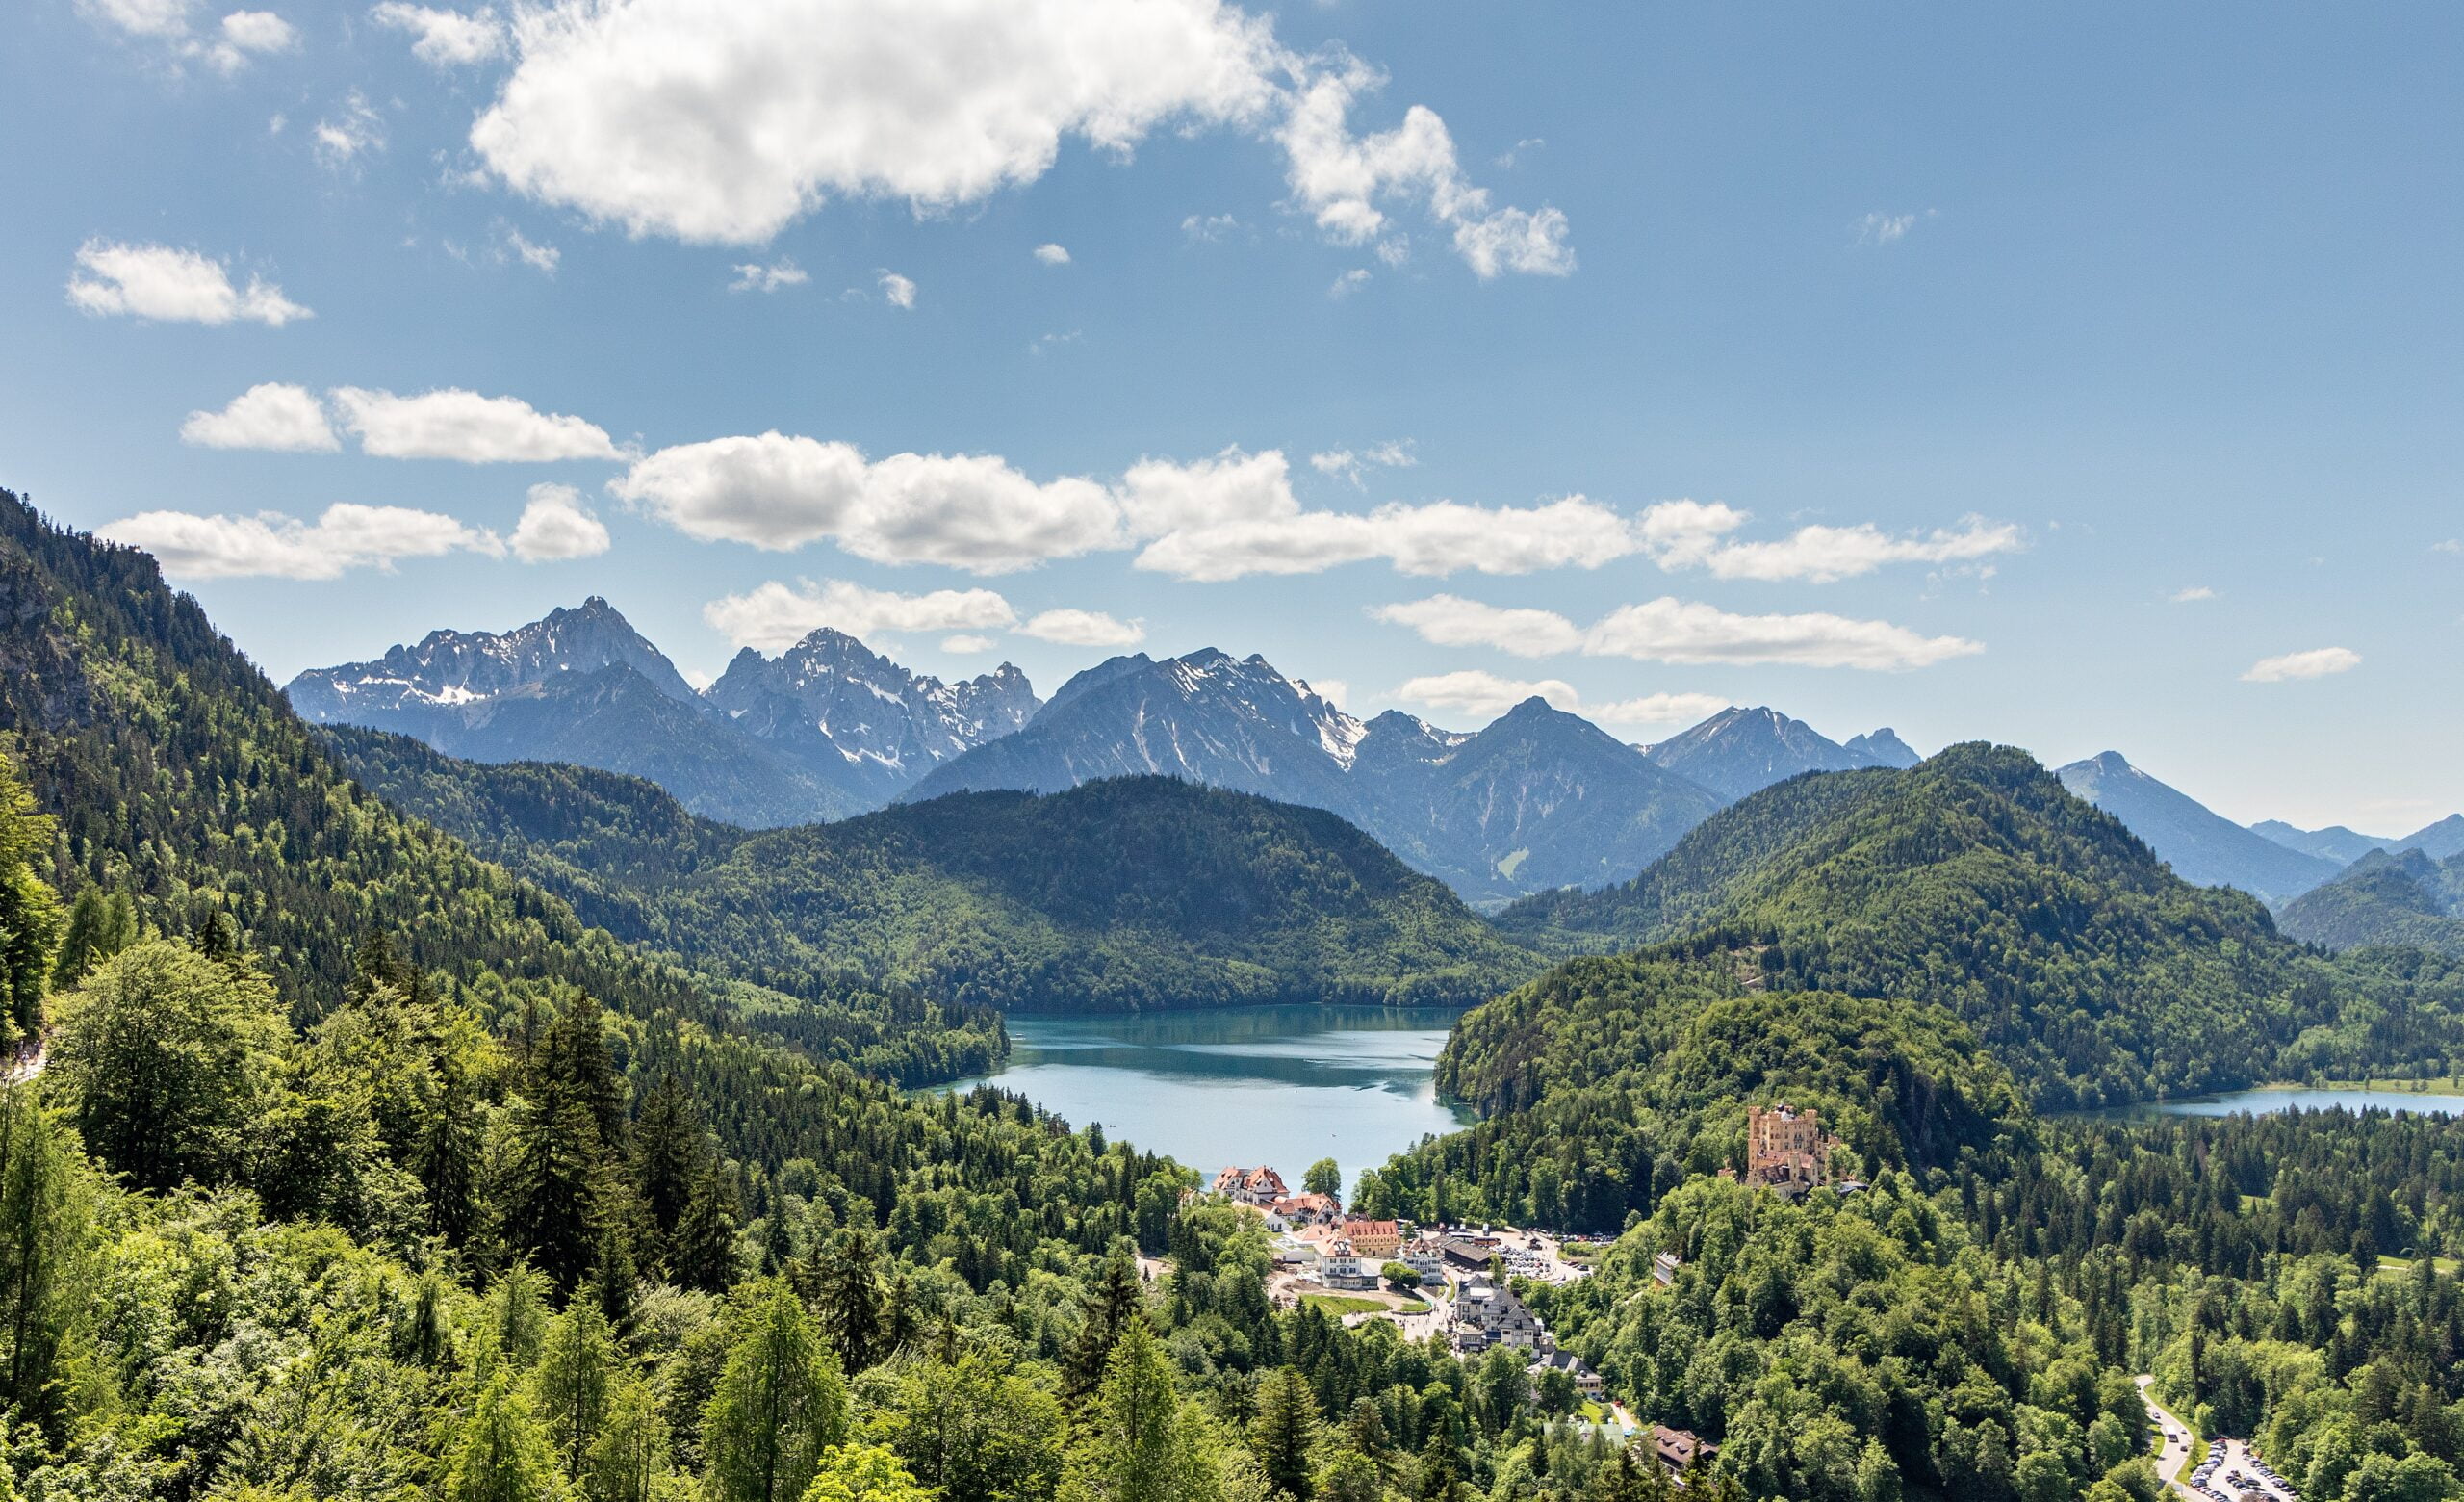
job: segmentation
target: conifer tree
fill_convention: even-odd
[[[38,811],[34,796],[10,761],[0,757],[0,1010],[5,1010],[9,1038],[25,1038],[39,1034],[43,1023],[42,1005],[62,926],[58,895],[37,871],[49,861],[54,838],[54,821]]]
[[[593,1443],[607,1422],[613,1390],[618,1381],[618,1356],[607,1321],[593,1301],[577,1298],[565,1311],[549,1324],[530,1381],[532,1402],[568,1479],[580,1480]]]
[[[823,1258],[818,1271],[818,1306],[825,1333],[838,1354],[844,1370],[851,1374],[866,1370],[879,1357],[884,1321],[883,1296],[871,1241],[861,1230],[842,1233]]]
[[[589,1445],[584,1489],[592,1502],[650,1502],[661,1493],[671,1470],[668,1429],[648,1385],[627,1379],[614,1386],[604,1424]]]
[[[520,1392],[513,1385],[510,1372],[500,1371],[488,1382],[460,1430],[445,1489],[446,1502],[552,1502],[564,1494],[550,1442]]]
[[[1205,1433],[1183,1406],[1174,1386],[1170,1362],[1141,1314],[1128,1317],[1113,1348],[1102,1383],[1079,1427],[1080,1437],[1062,1489],[1063,1502],[1214,1502],[1222,1493]]]
[[[0,1335],[7,1339],[6,1367],[0,1369],[0,1405],[26,1419],[48,1415],[51,1381],[62,1339],[81,1300],[79,1273],[88,1235],[75,1157],[62,1142],[51,1118],[41,1109],[34,1087],[21,1085],[0,1090]]]
[[[90,971],[93,966],[130,946],[139,938],[135,905],[125,893],[90,886],[80,891],[70,906],[53,968],[53,983],[60,986],[73,985]]]
[[[1114,1344],[1141,1307],[1142,1295],[1134,1260],[1125,1248],[1116,1246],[1106,1262],[1100,1279],[1086,1300],[1079,1336],[1070,1354],[1067,1377],[1072,1399],[1084,1399],[1104,1380]]]
[[[1280,1490],[1303,1502],[1312,1496],[1312,1456],[1320,1423],[1315,1397],[1301,1370],[1286,1365],[1268,1374],[1259,1385],[1257,1415],[1250,1425],[1251,1444],[1268,1480]]]
[[[750,1290],[750,1301],[740,1311],[733,1342],[703,1418],[702,1442],[707,1461],[706,1484],[711,1502],[799,1502],[816,1472],[823,1452],[846,1439],[846,1394],[835,1360],[825,1350],[803,1305],[783,1282],[774,1281]]]

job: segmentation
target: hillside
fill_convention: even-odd
[[[2414,847],[2392,853],[2377,850],[2362,858],[2343,875],[2289,903],[2278,916],[2278,923],[2287,935],[2337,950],[2371,945],[2423,945],[2464,959],[2464,854],[2440,862]]]
[[[750,834],[694,818],[650,785],[569,767],[461,764],[403,738],[342,731],[336,752],[368,786],[555,890],[595,921],[753,979],[810,989],[849,976],[958,1003],[1102,1011],[1277,1000],[1472,1003],[1527,975],[1536,962],[1497,936],[1449,893],[1330,814],[1160,778],[1114,779],[1055,794],[961,793],[829,825]]]
[[[1861,770],[1784,782],[1722,812],[1633,882],[1594,893],[1555,893],[1518,904],[1500,917],[1501,927],[1554,953],[1662,945],[1731,955],[1774,989],[1824,989],[1942,1003],[1969,1023],[2044,1108],[2225,1088],[2316,1066],[2318,1049],[2386,1049],[2398,1030],[2419,1050],[2424,1028],[2451,1049],[2452,997],[2341,971],[2281,937],[2254,897],[2182,882],[2116,819],[2079,800],[2024,752],[1977,744],[1952,747],[1912,770]],[[2329,1025],[2351,1024],[2364,1001],[2388,1031],[2372,1043]]]

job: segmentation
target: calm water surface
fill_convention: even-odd
[[[1225,1166],[1265,1164],[1277,1168],[1297,1192],[1300,1172],[1318,1158],[1331,1156],[1344,1168],[1347,1186],[1360,1168],[1377,1166],[1425,1134],[1450,1132],[1475,1119],[1436,1099],[1432,1066],[1457,1013],[1451,1010],[1291,1006],[1094,1018],[1014,1015],[1007,1021],[1014,1047],[1004,1069],[947,1088],[965,1089],[987,1081],[1019,1093],[1079,1126],[1098,1121],[1109,1137],[1164,1152],[1210,1176]]]
[[[2271,1114],[2294,1109],[2322,1110],[2339,1107],[2357,1112],[2369,1108],[2451,1116],[2464,1115],[2464,1095],[2376,1089],[2323,1089],[2279,1087],[2251,1089],[2220,1095],[2141,1104],[2118,1109],[2115,1114],[2143,1116],[2156,1114],[2219,1116],[2242,1112]]]

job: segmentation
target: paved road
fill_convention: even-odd
[[[2204,1502],[2184,1479],[2193,1463],[2192,1437],[2186,1426],[2159,1405],[2150,1392],[2153,1375],[2142,1375],[2134,1379],[2143,1400],[2160,1426],[2162,1444],[2156,1464],[2157,1475],[2179,1496]]]

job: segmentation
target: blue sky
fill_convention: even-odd
[[[1528,685],[1648,741],[1723,702],[1770,703],[1837,737],[1889,722],[1919,747],[1989,737],[2059,761],[2112,747],[2228,814],[2401,832],[2464,804],[2464,365],[2463,16],[2450,8],[1571,7],[1355,0],[1245,11],[1191,0],[742,0],[720,13],[671,0],[553,10],[162,0],[27,0],[0,23],[11,134],[0,155],[0,480],[63,519],[148,544],[271,674],[371,656],[437,626],[501,629],[600,592],[694,673],[827,619],[944,677],[1015,660],[1044,690],[1116,649],[1255,651],[1348,701],[1473,726]]]

